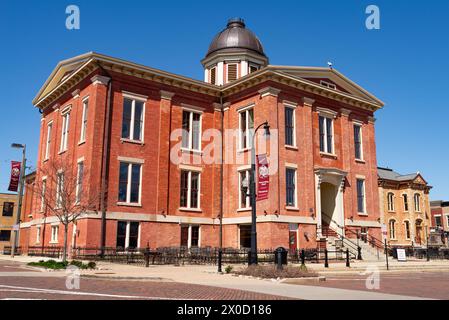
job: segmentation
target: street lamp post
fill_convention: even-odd
[[[18,243],[20,227],[19,227],[22,208],[23,195],[24,189],[24,184],[26,165],[26,145],[24,144],[12,143],[11,148],[22,149],[22,159],[21,170],[19,178],[19,186],[18,203],[18,207],[15,224],[14,228],[16,229],[13,233],[13,237],[11,253],[11,257],[14,258],[16,249]]]
[[[252,137],[251,150],[251,166],[249,186],[250,193],[249,193],[251,209],[252,213],[251,218],[251,248],[250,252],[249,265],[255,265],[258,263],[257,250],[257,226],[256,195],[256,157],[255,142],[255,138],[259,129],[263,127],[265,131],[265,136],[268,137],[270,136],[270,127],[267,121],[257,127]],[[248,188],[248,182],[244,181],[242,184],[243,194],[247,194]]]

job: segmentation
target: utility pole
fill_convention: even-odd
[[[25,180],[26,160],[26,144],[20,144],[14,143],[11,145],[13,149],[14,148],[22,149],[22,161],[20,174],[19,179],[18,207],[14,228],[16,229],[13,233],[12,246],[11,253],[11,257],[14,258],[16,249],[18,245],[20,226],[20,220],[22,208],[23,196]]]

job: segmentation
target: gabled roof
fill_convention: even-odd
[[[365,109],[373,112],[383,107],[384,103],[335,70],[323,68],[275,66],[268,66],[224,86],[217,86],[201,81],[160,70],[93,52],[62,61],[58,64],[33,100],[33,104],[42,109],[46,108],[65,93],[72,89],[87,76],[100,67],[105,70],[123,73],[196,92],[205,94],[218,98],[221,94],[225,97],[237,93],[241,90],[255,86],[265,81],[272,81],[297,88],[310,93],[346,103],[355,107]],[[307,79],[313,77],[321,77],[328,78],[349,92],[344,92],[327,88]]]
[[[378,168],[378,178],[381,180],[386,180],[398,182],[414,182],[427,185],[427,183],[424,179],[419,172],[410,174],[402,175],[388,168]]]

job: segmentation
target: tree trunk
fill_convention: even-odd
[[[64,224],[64,235],[63,252],[63,262],[66,262],[67,260],[67,255],[68,237],[68,224]]]

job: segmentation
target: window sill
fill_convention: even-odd
[[[238,213],[245,212],[253,211],[252,210],[252,208],[241,208],[237,210]]]
[[[78,144],[78,146],[80,146],[86,143],[85,139],[84,141],[80,141]]]
[[[50,241],[49,244],[59,244],[59,242],[57,241]]]
[[[201,209],[191,208],[186,208],[182,207],[178,209],[180,210],[178,211],[191,212],[202,213],[202,210]]]
[[[244,148],[246,149],[241,149],[237,150],[237,153],[243,153],[248,152],[252,149],[248,148]]]
[[[358,216],[367,217],[370,215],[368,213],[364,213],[358,212]]]
[[[355,162],[361,164],[366,164],[366,161],[364,160],[359,159],[355,159]]]
[[[285,148],[289,150],[296,151],[300,150],[299,149],[299,148],[295,146],[285,145]]]
[[[67,152],[67,150],[61,150],[63,151],[59,151],[58,155],[61,155]]]
[[[118,206],[136,207],[141,207],[143,206],[139,203],[130,203],[122,202],[118,202],[117,205]]]
[[[395,214],[397,212],[395,211],[388,210],[388,214],[389,213]]]
[[[127,143],[139,145],[143,146],[144,144],[144,142],[142,141],[129,139],[123,138],[120,139],[121,143]]]
[[[203,151],[199,150],[189,149],[181,148],[181,152],[184,153],[188,153],[200,155],[203,155]]]
[[[321,157],[331,158],[336,160],[338,158],[336,154],[332,154],[324,152],[320,152]]]
[[[288,211],[294,211],[299,212],[300,210],[299,208],[290,206],[285,206],[285,209]]]
[[[45,163],[49,161],[49,158],[45,159],[44,158],[43,163]]]

